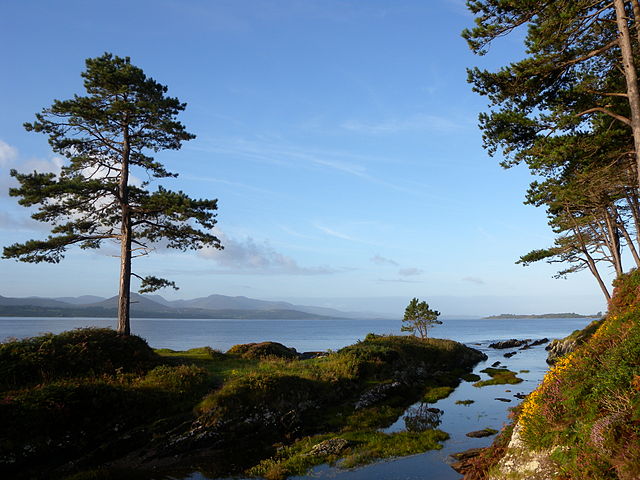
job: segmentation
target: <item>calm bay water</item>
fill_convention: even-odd
[[[380,462],[353,470],[343,470],[325,465],[315,468],[309,475],[294,478],[300,480],[314,478],[348,480],[450,480],[463,478],[449,467],[450,454],[471,448],[488,446],[494,437],[476,439],[465,436],[467,432],[487,428],[500,429],[507,420],[508,408],[518,404],[515,394],[528,394],[538,385],[547,369],[544,345],[521,351],[511,358],[504,358],[504,353],[514,349],[498,350],[488,348],[488,343],[511,338],[526,339],[561,338],[589,323],[590,319],[556,319],[491,320],[477,319],[447,319],[429,332],[431,336],[456,340],[483,351],[489,356],[488,360],[479,364],[473,371],[485,379],[489,377],[479,371],[497,361],[519,373],[524,382],[516,385],[498,385],[476,388],[465,381],[447,398],[430,405],[444,411],[439,428],[449,433],[451,438],[445,442],[442,450]],[[146,339],[152,347],[182,350],[206,345],[225,351],[234,344],[271,340],[280,342],[299,351],[335,350],[363,339],[370,332],[379,334],[400,333],[401,320],[188,320],[166,319],[132,319],[132,332]],[[89,326],[114,327],[115,319],[72,318],[24,318],[9,317],[0,319],[0,339],[29,337],[45,332],[58,333],[65,330]],[[196,472],[171,478],[202,480],[214,478]],[[405,429],[405,420],[403,416],[385,431],[393,432]],[[472,405],[455,405],[456,400],[475,400]],[[422,405],[416,404],[405,413],[409,415]]]
[[[145,338],[152,347],[179,350],[207,346],[225,351],[235,344],[266,341],[276,341],[295,348],[299,351],[336,350],[362,339],[370,332],[380,334],[392,333],[400,334],[401,320],[296,320],[160,319],[131,319],[131,332]],[[589,319],[522,319],[518,320],[448,319],[430,330],[430,336],[455,340],[464,343],[478,343],[513,338],[560,338],[587,324]],[[92,326],[113,328],[116,324],[116,319],[98,318],[50,318],[0,317],[0,340],[8,338],[23,338],[47,332],[58,333],[71,329]]]

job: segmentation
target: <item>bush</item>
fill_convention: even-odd
[[[293,349],[276,342],[263,342],[259,343],[255,343],[241,344],[233,346],[227,351],[227,354],[232,355],[236,355],[246,359],[261,359],[270,357],[274,357],[288,359],[293,359],[298,358],[297,352]]]
[[[158,357],[142,338],[135,336],[123,336],[110,329],[86,328],[68,331],[57,335],[51,333],[18,341],[13,341],[0,344],[0,389],[17,388],[28,385],[52,381],[56,379],[106,374],[111,375],[120,372],[142,373],[158,363]]]

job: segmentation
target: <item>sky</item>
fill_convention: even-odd
[[[134,273],[169,277],[181,287],[158,292],[167,299],[192,298],[216,294],[282,300],[347,309],[400,314],[412,296],[420,298],[447,315],[573,311],[590,314],[607,308],[597,285],[586,271],[560,281],[552,278],[559,265],[537,264],[526,268],[514,263],[521,255],[554,242],[543,210],[522,204],[531,177],[524,166],[505,170],[483,150],[476,116],[487,108],[487,99],[476,95],[466,81],[466,68],[474,66],[496,69],[523,56],[522,35],[518,32],[497,42],[486,57],[473,56],[459,32],[474,23],[462,0],[174,0],[93,2],[68,0],[64,2],[8,0],[0,3],[0,51],[3,65],[0,86],[0,246],[47,236],[47,226],[31,220],[29,211],[8,195],[11,167],[23,171],[56,171],[65,160],[52,152],[44,135],[25,131],[22,125],[55,100],[81,94],[84,60],[108,52],[129,58],[188,106],[179,118],[197,138],[184,144],[180,151],[158,152],[155,158],[180,176],[157,183],[199,198],[218,198],[219,206],[216,230],[226,249],[184,253],[162,249],[134,261]],[[0,295],[10,297],[99,295],[107,297],[117,293],[119,263],[115,244],[98,251],[70,250],[60,265],[30,264],[0,259]]]

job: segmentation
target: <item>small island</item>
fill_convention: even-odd
[[[603,316],[602,312],[590,315],[583,315],[571,312],[572,313],[557,313],[535,314],[517,314],[505,313],[497,315],[494,315],[483,317],[483,319],[534,319],[557,318],[600,318]]]

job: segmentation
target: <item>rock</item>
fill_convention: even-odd
[[[453,459],[458,460],[450,465],[457,472],[464,475],[472,466],[472,460],[482,453],[486,448],[473,448],[468,450],[450,455]]]
[[[518,352],[514,351],[513,352],[509,352],[504,354],[505,359],[506,358],[509,358],[513,356]]]
[[[498,349],[502,349],[520,347],[528,343],[531,339],[523,340],[512,339],[493,343],[488,346],[491,348]]]
[[[520,393],[515,393],[517,394],[512,395],[517,398],[522,399],[526,398],[527,395]]]
[[[300,360],[304,360],[318,358],[324,357],[328,356],[328,353],[323,351],[310,351],[308,352],[304,352],[299,354],[299,358]]]
[[[549,339],[545,337],[545,338],[531,342],[529,345],[530,347],[537,346],[547,343],[550,341]]]
[[[496,434],[497,430],[492,429],[488,428],[484,428],[486,429],[475,431],[473,431],[466,434],[467,437],[474,438],[481,438],[491,436]]]
[[[309,456],[322,456],[337,455],[350,445],[350,442],[344,439],[340,438],[332,438],[321,442],[313,446],[311,450],[306,454]]]
[[[493,363],[492,366],[493,367],[497,367],[502,363],[499,361],[497,361]]]
[[[443,410],[437,408],[431,407],[425,409],[431,413],[440,414],[444,412]]]
[[[364,392],[355,404],[355,408],[356,410],[368,407],[372,405],[380,402],[387,398],[391,392],[400,388],[403,385],[397,381],[377,385]]]
[[[504,402],[511,402],[511,399],[502,398],[500,397],[496,397],[495,400],[496,400]]]

